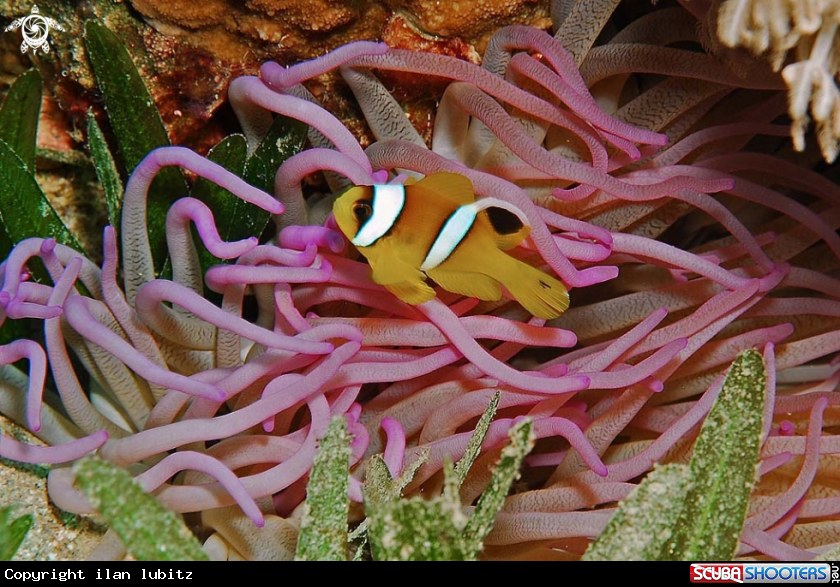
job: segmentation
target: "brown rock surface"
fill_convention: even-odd
[[[399,15],[425,34],[448,38],[457,37],[482,51],[487,38],[495,30],[508,24],[528,24],[542,28],[549,26],[547,0],[462,0],[442,2],[438,0],[347,1],[343,0],[251,0],[244,2],[233,0],[214,0],[198,3],[187,0],[131,0],[134,7],[160,32],[180,36],[224,59],[231,59],[251,53],[258,59],[276,59],[287,63],[315,57],[333,48],[355,40],[380,38],[383,30],[394,15]]]
[[[238,75],[255,74],[263,61],[274,60],[287,65],[316,57],[354,40],[384,40],[393,46],[454,55],[477,62],[490,34],[503,25],[518,23],[548,28],[548,0],[458,0],[453,2],[436,0],[201,0],[132,0],[126,4],[84,0],[68,4],[62,0],[40,0],[41,11],[59,21],[67,31],[51,36],[52,52],[35,57],[35,63],[45,76],[45,86],[53,91],[59,108],[69,114],[73,140],[83,143],[84,117],[89,107],[97,108],[100,102],[84,55],[83,24],[88,18],[103,23],[120,36],[140,69],[174,142],[205,152],[229,131],[224,120],[217,124],[213,119],[225,101],[228,83]],[[436,99],[432,91],[406,103],[410,115],[421,124]],[[0,0],[0,21],[28,13],[32,3],[25,0]],[[327,107],[341,107],[342,84],[324,80]],[[364,126],[350,115],[349,127]],[[404,80],[394,78],[389,81],[400,86]],[[410,87],[404,95],[416,93]],[[16,40],[11,34],[3,40]]]
[[[516,23],[548,28],[548,0],[461,0],[454,2],[435,0],[349,1],[341,0],[251,0],[244,2],[233,0],[214,0],[198,3],[187,0],[131,0],[133,5],[160,34],[195,51],[204,51],[215,59],[204,66],[204,75],[222,79],[219,83],[207,83],[211,87],[223,91],[229,82],[227,71],[254,72],[264,60],[274,60],[287,65],[316,57],[346,43],[358,40],[382,40],[394,47],[448,54],[478,62],[488,37],[500,27]],[[419,92],[407,79],[392,75],[388,81],[396,85],[398,97],[406,98],[408,114],[421,130],[431,125],[431,112],[439,95],[438,87]],[[333,112],[347,114],[347,122],[365,144],[364,127],[353,107],[348,105],[343,85],[335,79],[324,79],[310,89],[322,98],[326,107]],[[168,91],[179,88],[179,81],[173,79]],[[399,97],[401,87],[406,88]]]
[[[548,10],[548,3],[537,0],[455,0],[451,1],[431,0],[401,0],[399,11],[412,21],[421,30],[427,33],[444,37],[459,37],[483,53],[488,37],[501,27],[513,24],[524,24],[545,29],[551,25]]]

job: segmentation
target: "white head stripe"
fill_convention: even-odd
[[[460,206],[445,222],[420,267],[421,271],[428,271],[435,268],[446,260],[465,237],[474,223],[478,211],[475,204]]]
[[[360,228],[352,241],[355,246],[362,247],[370,246],[389,231],[393,226],[403,209],[405,201],[405,189],[403,185],[373,185],[372,215]]]

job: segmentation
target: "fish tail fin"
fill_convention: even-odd
[[[569,307],[569,295],[566,286],[557,279],[523,262],[508,256],[504,255],[509,261],[497,263],[498,272],[495,276],[524,308],[538,318],[551,319],[558,317]]]

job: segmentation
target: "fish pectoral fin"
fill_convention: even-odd
[[[387,256],[376,260],[376,263],[371,262],[372,268],[371,278],[375,283],[387,286],[391,284],[416,281],[421,282],[425,281],[425,276],[423,272],[395,256]]]
[[[418,305],[427,302],[435,297],[435,291],[427,284],[421,280],[414,280],[385,284],[385,287],[399,299],[404,302],[411,305]]]
[[[479,273],[446,271],[439,269],[433,269],[428,272],[429,277],[444,289],[450,292],[487,301],[498,301],[502,296],[500,283],[492,277]]]
[[[435,291],[425,283],[425,273],[396,257],[391,257],[386,260],[378,261],[372,273],[372,280],[376,283],[382,285],[402,301],[411,305],[417,305],[425,302],[435,297]]]

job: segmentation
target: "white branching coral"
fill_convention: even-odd
[[[809,112],[814,122],[819,146],[826,160],[833,163],[840,150],[840,89],[838,83],[840,72],[840,0],[717,0],[715,8],[717,13],[717,34],[721,42],[728,47],[745,47],[756,55],[766,55],[776,71],[780,70],[789,90],[789,113],[792,119],[791,131],[795,147],[799,150],[804,149],[804,135],[809,125]],[[792,62],[785,66],[789,50],[793,50]]]

